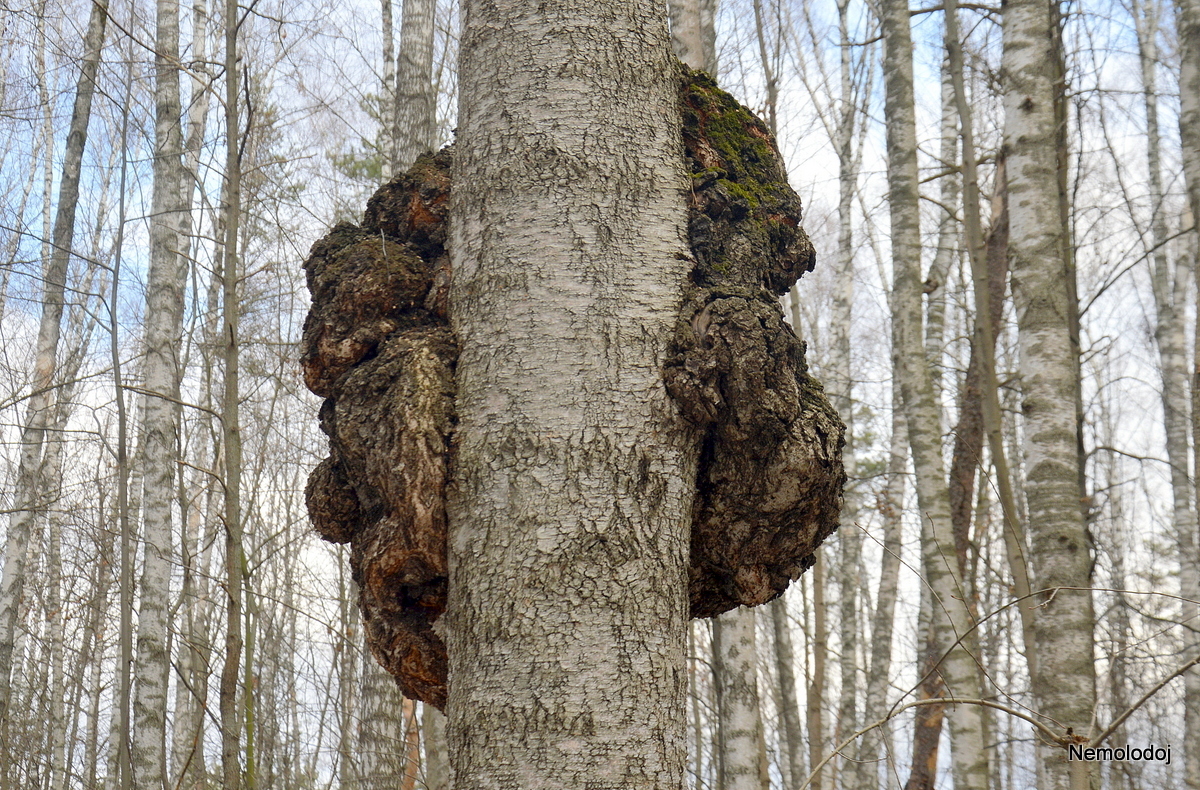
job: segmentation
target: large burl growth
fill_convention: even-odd
[[[805,364],[805,348],[784,321],[777,297],[813,266],[813,248],[800,225],[801,201],[788,185],[776,145],[762,123],[700,72],[681,77],[685,154],[691,178],[689,230],[694,263],[663,380],[685,417],[703,430],[692,530],[690,600],[692,617],[709,617],[741,605],[759,605],[777,596],[813,562],[815,548],[836,528],[845,476],[840,462],[844,428]],[[448,259],[444,247],[451,149],[420,159],[408,173],[384,186],[370,200],[361,226],[339,225],[314,246],[305,267],[313,304],[304,328],[302,367],[308,388],[325,399],[320,415],[331,453],[310,475],[306,498],[313,525],[325,539],[349,545],[369,647],[409,696],[443,708],[446,700],[446,652],[432,626],[445,607],[447,589],[445,488],[453,451],[455,342],[447,323]]]

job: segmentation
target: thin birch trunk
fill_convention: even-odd
[[[187,205],[183,164],[179,64],[179,5],[177,0],[158,0],[156,11],[155,53],[155,96],[156,116],[146,313],[144,377],[147,394],[142,403],[143,511],[143,555],[134,674],[133,727],[131,751],[133,770],[139,788],[168,788],[165,742],[169,657],[167,612],[173,553],[173,508],[175,497],[175,474],[178,463],[178,401],[182,372],[177,354],[181,344],[186,264],[182,254],[181,221]]]
[[[818,551],[812,575],[813,594],[812,598],[813,626],[811,641],[812,659],[812,671],[806,703],[809,737],[809,763],[814,773],[809,786],[814,790],[822,790],[824,774],[817,767],[825,757],[824,700],[826,679],[827,639],[824,553]]]
[[[219,701],[221,724],[222,790],[239,790],[241,783],[240,752],[243,708],[239,705],[239,682],[243,643],[243,605],[245,563],[241,496],[242,446],[239,408],[239,328],[241,307],[238,293],[239,271],[239,236],[241,213],[241,155],[242,133],[239,109],[240,85],[238,38],[238,0],[226,0],[224,23],[225,45],[224,57],[226,92],[224,105],[226,134],[225,197],[223,209],[225,223],[221,265],[222,287],[222,343],[224,387],[221,406],[222,428],[225,550],[226,630],[223,666],[220,681]],[[252,683],[243,688],[248,704],[252,705]],[[253,777],[252,749],[247,762],[248,776]],[[246,660],[247,670],[253,662]]]
[[[1091,552],[1081,509],[1078,403],[1078,351],[1073,341],[1074,277],[1061,210],[1058,99],[1063,88],[1054,79],[1061,72],[1055,48],[1058,22],[1048,4],[1034,0],[1010,0],[1005,11],[1003,38],[1003,67],[1007,80],[1004,97],[1010,220],[1009,250],[1018,323],[1028,518],[1031,547],[1030,558],[1036,588],[1043,591],[1035,630],[1038,659],[1031,685],[1037,712],[1083,736],[1091,730],[1095,696],[1095,670],[1093,660],[1093,612],[1090,585]],[[1055,746],[1038,745],[1039,786],[1051,790],[1087,788],[1092,770],[1086,761],[1067,762],[1065,752]],[[1061,587],[1084,588],[1083,592],[1061,591]]]
[[[838,240],[837,261],[830,325],[830,350],[826,382],[831,402],[846,426],[843,461],[848,479],[837,537],[840,554],[838,574],[841,651],[839,657],[841,687],[834,739],[839,744],[847,734],[858,729],[858,671],[859,603],[857,594],[860,577],[862,533],[857,523],[859,503],[855,459],[852,345],[851,338],[855,276],[853,249],[852,208],[858,177],[854,145],[857,108],[854,103],[852,50],[848,14],[848,0],[837,2],[840,64],[840,107],[836,134],[839,166]],[[856,741],[843,765],[846,772],[842,787],[858,787],[866,781],[866,765],[856,759],[861,742]]]
[[[534,8],[471,1],[464,8],[459,124],[451,201],[452,323],[459,342],[455,481],[449,488],[450,578],[445,630],[450,664],[449,731],[454,787],[518,786],[532,790],[594,784],[637,790],[683,786],[686,760],[685,663],[688,532],[697,459],[695,440],[662,387],[660,364],[675,324],[687,263],[678,109],[663,8],[629,0],[574,1],[548,17]],[[639,465],[662,496],[637,495]]]
[[[884,529],[879,583],[871,634],[871,654],[866,688],[865,721],[872,722],[880,720],[886,711],[891,663],[895,606],[897,598],[903,534],[902,522],[904,477],[908,458],[906,425],[903,410],[898,407],[902,400],[897,384],[893,380],[893,412],[886,487],[879,503]],[[864,736],[862,759],[872,761],[871,768],[877,775],[881,764],[884,770],[884,788],[891,784],[887,778],[891,773],[887,751],[887,742],[884,731],[875,731]],[[868,779],[865,787],[874,786]]]
[[[719,723],[718,753],[719,769],[718,790],[766,790],[765,754],[760,751],[763,737],[757,676],[757,656],[754,609],[740,607],[715,618],[713,625],[713,675],[717,692]]]
[[[172,778],[179,790],[201,790],[207,773],[204,751],[212,648],[208,631],[212,605],[209,596],[210,563],[213,541],[200,522],[213,522],[211,481],[203,480],[201,485],[208,490],[203,504],[182,511],[185,525],[181,545],[182,579],[179,616],[182,620],[180,663],[180,680],[177,684],[172,747]],[[184,159],[187,201],[190,209],[195,188],[202,182],[199,167],[212,92],[206,78],[209,72],[208,57],[209,14],[206,0],[192,0],[192,56],[191,99],[188,107]],[[212,285],[217,279],[215,273],[211,278],[201,354],[203,367],[203,406],[212,409],[212,350],[218,346]],[[202,451],[195,463],[202,468],[215,468],[217,448],[213,446],[210,454]],[[212,434],[212,415],[206,411],[201,414],[201,442]],[[190,239],[192,224],[189,211],[184,221],[187,248],[192,249]]]
[[[959,178],[954,171],[958,164],[958,118],[955,105],[950,58],[944,61],[941,85],[941,135],[939,145],[939,164],[948,171],[939,180],[939,194],[940,212],[937,230],[937,246],[924,283],[927,308],[927,321],[925,335],[926,356],[930,363],[930,373],[935,401],[941,409],[943,388],[943,356],[945,340],[945,325],[947,286],[953,265],[959,251],[960,228],[958,220],[952,213],[959,200]]]
[[[31,397],[21,436],[21,449],[13,498],[14,506],[6,537],[3,575],[0,581],[0,742],[0,788],[7,788],[11,755],[3,729],[10,720],[11,681],[18,609],[22,596],[30,532],[34,519],[44,506],[41,470],[43,444],[54,406],[54,385],[57,369],[65,286],[73,241],[76,208],[78,204],[82,159],[86,144],[96,77],[107,23],[107,2],[95,2],[92,7],[84,43],[84,55],[68,133],[57,207],[44,276],[43,308],[39,326]]]
[[[1190,242],[1192,274],[1194,282],[1200,282],[1200,2],[1196,0],[1176,0],[1178,45],[1181,62],[1179,82],[1180,106],[1179,124],[1182,147],[1183,168],[1193,229]],[[1200,458],[1200,319],[1195,324],[1193,371],[1191,386],[1193,450]],[[1184,677],[1185,732],[1200,731],[1200,668],[1193,668]],[[1200,600],[1200,558],[1197,543],[1200,539],[1194,532],[1192,554],[1180,557],[1183,597],[1192,601]],[[1188,790],[1200,790],[1200,738],[1190,738],[1185,741],[1185,783]],[[1200,473],[1193,482],[1196,486],[1197,508],[1200,511]],[[1181,618],[1195,617],[1195,609],[1184,607]]]
[[[342,560],[337,564],[340,570],[339,581],[339,603],[341,607],[339,622],[344,624],[345,631],[334,653],[340,653],[337,663],[339,692],[336,706],[339,713],[338,730],[339,736],[337,773],[339,790],[356,790],[360,787],[356,745],[359,710],[359,672],[362,666],[360,650],[363,643],[359,630],[359,610],[352,598],[352,585],[345,576],[346,563]]]
[[[422,741],[424,748],[424,773],[426,790],[449,790],[449,763],[446,744],[446,720],[443,713],[430,705],[423,705],[422,718]]]
[[[973,624],[952,560],[955,553],[948,492],[941,451],[940,409],[934,398],[929,361],[925,358],[921,290],[918,173],[910,16],[907,1],[885,0],[882,6],[889,195],[893,262],[893,363],[906,414],[908,435],[916,476],[916,492],[923,525],[922,555],[926,580],[933,598],[932,624],[939,672],[950,695],[972,699],[979,698],[979,681],[975,661],[960,639]],[[960,705],[951,707],[955,776],[971,788],[987,786],[987,766],[982,737],[982,716],[977,705]]]
[[[411,703],[404,698],[395,680],[374,658],[368,649],[360,648],[362,659],[357,743],[355,749],[358,768],[357,776],[364,788],[398,788],[406,774],[405,709]]]
[[[399,139],[397,126],[398,122],[396,103],[396,62],[394,52],[394,32],[392,0],[381,0],[381,26],[383,69],[380,101],[382,174],[385,181],[393,177],[396,173],[397,146]],[[404,7],[409,6],[409,1],[401,0]]]
[[[1195,423],[1196,417],[1188,414],[1185,319],[1188,271],[1182,261],[1168,258],[1166,216],[1164,212],[1156,79],[1158,20],[1158,6],[1153,0],[1144,3],[1134,2],[1135,27],[1138,37],[1147,128],[1147,152],[1152,220],[1151,224],[1152,282],[1157,311],[1155,336],[1159,352],[1165,432],[1173,501],[1172,517],[1181,563],[1181,620],[1186,623],[1196,619],[1200,598],[1200,571],[1196,568],[1197,518],[1192,501],[1194,493],[1190,468],[1189,430]],[[1184,677],[1184,732],[1195,732],[1200,726],[1200,674],[1194,670]],[[1200,784],[1200,748],[1189,737],[1185,743],[1185,782]],[[1200,639],[1189,628],[1185,656],[1200,653]]]
[[[392,132],[396,140],[394,161],[395,173],[404,173],[420,154],[433,149],[437,143],[436,114],[436,97],[433,80],[434,26],[437,0],[404,0],[402,11],[401,30],[395,84],[395,124]]]
[[[785,764],[790,782],[784,786],[790,790],[797,789],[807,776],[801,720],[795,673],[795,660],[790,621],[785,596],[781,596],[770,603],[774,639],[775,659],[780,689],[780,714],[784,727]]]

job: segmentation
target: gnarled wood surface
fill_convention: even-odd
[[[664,382],[688,419],[705,429],[692,528],[690,599],[692,617],[710,617],[740,605],[757,605],[775,598],[814,561],[814,550],[836,527],[845,477],[841,463],[843,426],[806,366],[804,345],[785,322],[776,298],[813,266],[813,248],[801,227],[801,201],[787,183],[778,149],[762,123],[698,71],[681,78],[685,150],[693,187],[689,210],[689,237],[695,260]],[[453,451],[455,342],[447,323],[448,261],[444,247],[451,149],[419,159],[410,171],[381,188],[369,202],[362,226],[339,225],[314,246],[305,267],[313,304],[304,329],[302,365],[307,386],[326,400],[321,410],[321,426],[330,439],[330,456],[312,471],[306,492],[311,521],[325,539],[349,545],[370,648],[409,696],[443,708],[446,698],[446,651],[432,625],[445,609],[447,581],[445,487]]]

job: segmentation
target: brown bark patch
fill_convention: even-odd
[[[685,148],[694,186],[689,201],[689,232],[695,262],[665,374],[667,388],[688,418],[705,429],[693,516],[689,592],[692,617],[713,616],[741,605],[752,606],[772,600],[814,563],[816,547],[837,528],[845,476],[841,461],[844,427],[817,381],[808,374],[804,346],[785,321],[777,299],[814,265],[815,252],[801,225],[801,201],[788,184],[777,146],[762,122],[701,73],[686,75],[682,90]]]
[[[784,322],[776,297],[813,266],[813,249],[801,226],[801,202],[787,184],[777,147],[762,123],[699,72],[681,79],[685,147],[693,181],[688,220],[695,263],[664,378],[683,413],[705,429],[693,523],[690,589],[692,616],[707,616],[776,597],[813,562],[813,550],[836,526],[844,475],[841,466],[842,425],[805,365],[803,345]],[[315,245],[305,266],[313,302],[304,330],[302,366],[309,389],[325,398],[320,421],[330,443],[330,456],[311,473],[306,494],[311,521],[322,538],[349,546],[370,648],[409,696],[442,708],[446,699],[447,651],[432,627],[445,608],[447,590],[445,488],[453,450],[455,342],[447,324],[448,260],[445,251],[451,149],[420,159],[409,172],[381,188],[368,202],[362,227],[341,224]]]

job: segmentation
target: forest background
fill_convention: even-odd
[[[448,142],[454,125],[457,10],[452,2],[315,3],[274,0],[230,5],[45,1],[0,5],[0,504],[5,551],[0,603],[0,778],[6,787],[445,787],[446,763],[439,714],[401,696],[365,650],[344,553],[309,530],[303,482],[324,451],[315,398],[304,389],[297,363],[307,249],[337,219],[355,220],[375,186],[423,150]],[[672,8],[677,50],[707,66],[777,133],[819,260],[784,303],[850,433],[844,525],[786,597],[741,617],[755,646],[742,665],[715,647],[713,622],[694,621],[689,641],[690,779],[697,788],[735,787],[719,724],[734,689],[747,689],[754,720],[754,782],[761,787],[1033,787],[1036,743],[1046,735],[1023,636],[1020,557],[1037,547],[1006,528],[1006,490],[1010,525],[1029,521],[1016,315],[1009,298],[994,299],[997,424],[983,413],[990,379],[981,361],[970,238],[986,241],[992,280],[1004,291],[1002,154],[1005,102],[1000,5],[961,3],[955,32],[939,3],[900,11],[913,35],[924,323],[921,342],[939,415],[931,431],[958,519],[953,536],[931,535],[917,506],[892,348],[895,248],[889,214],[883,34],[897,30],[895,3],[712,0]],[[1110,732],[1111,744],[1174,746],[1172,763],[1107,762],[1093,778],[1105,788],[1200,787],[1186,772],[1200,697],[1196,608],[1195,400],[1197,235],[1185,188],[1181,116],[1198,87],[1181,89],[1178,13],[1159,0],[1055,4],[1061,16],[1063,228],[1077,281],[1081,493],[1090,578],[1069,608],[1092,615],[1061,624],[1093,645],[1096,681],[1090,735]],[[935,576],[945,572],[975,627],[961,647],[976,668],[979,709],[976,747],[919,699],[941,696],[923,668],[940,654]],[[963,163],[964,105],[955,98],[956,75],[969,105],[973,145]]]

